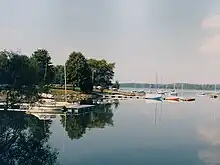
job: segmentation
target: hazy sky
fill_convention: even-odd
[[[49,50],[55,64],[63,64],[68,57],[71,51],[82,51],[86,57],[90,58],[107,59],[108,61],[116,63],[116,79],[122,82],[134,81],[141,82],[155,82],[155,73],[158,72],[158,81],[161,75],[164,83],[175,82],[206,83],[220,83],[220,0],[34,0],[0,0],[0,49],[10,49],[14,50],[19,49],[26,54],[30,54],[37,48],[45,48]]]

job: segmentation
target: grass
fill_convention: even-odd
[[[56,95],[64,95],[65,94],[65,90],[63,89],[51,89],[50,92],[51,94]],[[67,94],[80,94],[80,92],[79,91],[67,90]]]

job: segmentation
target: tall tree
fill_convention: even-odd
[[[117,81],[112,85],[112,89],[113,88],[119,89],[120,87],[119,81]]]
[[[4,51],[0,52],[0,84],[6,84],[7,82],[7,77],[8,79],[7,75],[9,63],[9,59],[7,58],[9,58],[8,53],[7,51]]]
[[[39,49],[35,51],[32,56],[33,60],[35,60],[37,62],[38,70],[38,80],[39,84],[43,85],[47,85],[52,83],[54,79],[55,73],[54,66],[52,65],[51,58],[49,52],[45,49]]]
[[[25,100],[29,100],[30,101],[35,98],[36,94],[36,86],[37,80],[36,78],[37,72],[35,63],[29,58],[27,56],[18,54],[14,52],[3,51],[5,52],[0,52],[0,64],[1,70],[4,70],[2,75],[1,73],[1,78],[5,78],[3,79],[5,80],[0,82],[6,85],[3,90],[6,94],[6,103],[5,110],[7,110],[9,106],[9,102],[12,106],[12,104],[24,101]]]
[[[64,74],[64,66],[62,65],[59,65],[55,66],[55,72],[54,83],[57,84],[63,85],[64,83],[64,77],[65,79]]]
[[[80,87],[81,91],[86,92],[92,91],[92,73],[90,68],[89,67],[86,59],[81,52],[72,52],[69,56],[69,58],[66,63],[67,73],[67,79],[69,83],[72,83],[74,87]]]
[[[112,86],[112,80],[114,76],[114,73],[115,63],[109,63],[105,60],[88,59],[88,63],[93,73],[93,84],[96,86],[101,86],[105,88],[108,88],[111,84]]]

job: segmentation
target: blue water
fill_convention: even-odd
[[[207,165],[220,164],[220,99],[211,99],[204,97],[197,97],[195,102],[188,103],[184,102],[175,103],[163,102],[149,102],[145,100],[121,100],[119,105],[110,105],[97,108],[86,114],[67,116],[65,122],[65,117],[57,116],[48,127],[51,133],[48,139],[45,143],[51,146],[51,150],[57,149],[56,162],[63,165],[104,165],[102,164],[120,165],[124,164],[131,165],[172,165]],[[43,128],[46,126],[44,121],[34,123],[33,128],[38,124]],[[35,133],[40,137],[40,130]],[[39,129],[33,129],[35,131]]]

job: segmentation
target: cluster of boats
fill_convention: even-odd
[[[145,98],[146,99],[159,100],[163,100],[178,101],[195,101],[195,98],[191,97],[188,97],[178,96],[178,92],[175,90],[167,91],[163,90],[165,91],[162,90],[158,91],[158,90],[154,93],[151,91],[146,93]]]
[[[9,104],[8,110],[16,111],[44,111],[44,112],[48,111],[61,110],[74,109],[78,109],[90,106],[93,106],[91,105],[82,105],[78,102],[70,103],[66,101],[60,102],[55,101],[54,97],[52,95],[48,94],[41,94],[41,99],[34,103],[19,103],[11,105]],[[5,102],[1,102],[0,105],[0,110],[4,110],[6,104]]]
[[[205,96],[216,99],[217,98],[219,97],[220,93],[215,91],[214,93],[202,92],[197,93],[197,96]]]

